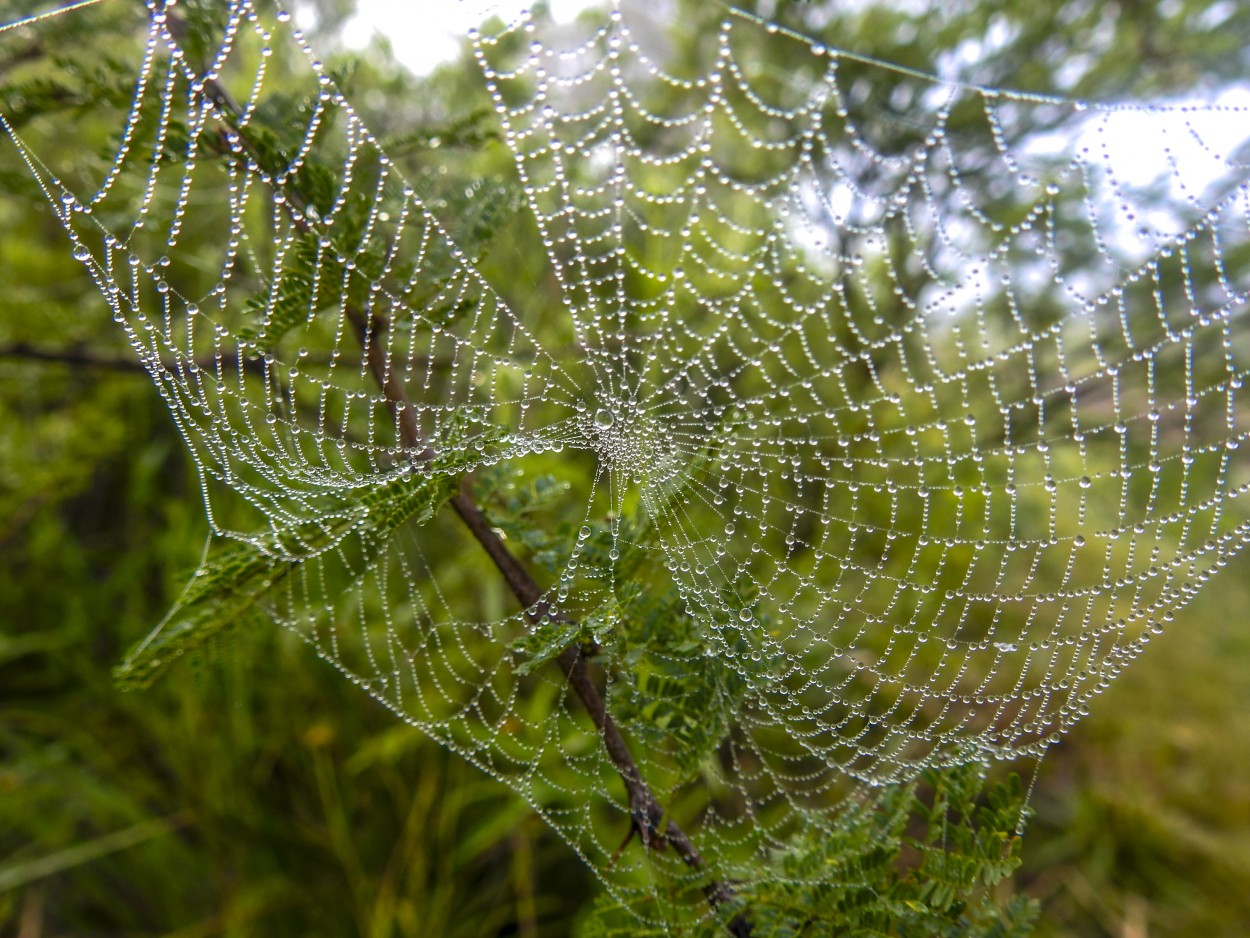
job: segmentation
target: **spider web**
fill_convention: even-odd
[[[200,472],[211,525],[229,549],[201,575],[232,570],[259,604],[376,699],[522,794],[639,916],[661,923],[704,914],[707,876],[738,882],[789,875],[774,862],[799,836],[837,829],[867,790],[937,765],[1041,756],[1250,535],[1239,499],[1250,483],[1244,458],[1249,172],[1226,128],[1247,112],[1240,104],[1095,104],[948,82],[823,46],[734,9],[690,55],[627,4],[558,30],[528,15],[470,37],[560,304],[546,309],[507,296],[384,151],[287,15],[236,0],[208,48],[193,51],[161,4],[151,4],[131,98],[114,115],[116,150],[103,177],[74,183],[4,124],[173,416]],[[571,642],[592,648],[609,709],[632,740],[639,772],[707,860],[702,872],[669,853],[619,846],[634,810],[597,732],[549,658]],[[466,477],[513,548],[544,583],[542,602],[520,610],[444,502]],[[533,511],[534,527],[513,527],[493,497]]]

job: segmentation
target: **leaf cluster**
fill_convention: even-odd
[[[735,884],[735,898],[685,933],[700,938],[719,938],[736,915],[750,922],[752,938],[1021,938],[1031,933],[1037,905],[1024,897],[1000,897],[996,890],[1020,864],[1021,839],[1015,832],[1025,807],[1019,777],[987,785],[982,766],[975,764],[928,771],[921,782],[887,788],[848,808],[834,830],[800,834],[785,853],[775,859],[775,875],[755,877],[750,884]],[[658,935],[666,932],[642,925],[604,898],[583,929],[585,938]]]
[[[190,580],[181,597],[154,634],[134,648],[114,672],[122,689],[141,689],[151,684],[173,661],[245,621],[281,583],[307,561],[334,549],[349,576],[357,575],[378,555],[401,525],[427,523],[458,488],[457,475],[437,465],[425,471],[403,473],[367,492],[350,504],[248,540],[232,542],[203,561]],[[351,538],[350,551],[344,550],[344,542]]]
[[[478,489],[493,525],[553,576],[564,572],[570,560],[576,560],[580,593],[597,595],[599,602],[572,615],[546,618],[510,644],[518,674],[530,674],[553,660],[571,644],[587,648],[594,662],[612,672],[609,703],[612,715],[653,759],[663,756],[681,781],[691,779],[729,731],[730,723],[767,667],[754,655],[748,631],[723,621],[713,630],[705,619],[691,613],[672,580],[657,570],[653,559],[659,552],[649,514],[639,509],[621,518],[587,519],[579,534],[568,521],[552,521],[553,511],[566,496],[569,485],[549,474],[527,477],[514,467],[498,465],[486,473]],[[757,587],[747,579],[736,589],[737,602],[747,601]]]
[[[1019,777],[988,787],[982,778],[983,768],[976,764],[926,772],[922,783],[887,789],[880,799],[851,810],[833,835],[803,839],[781,863],[781,875],[743,892],[742,903],[751,909],[761,936],[825,935],[918,938],[924,936],[980,936],[998,938],[1028,935],[1033,916],[1030,902],[1020,898],[1001,903],[991,890],[1019,867],[1021,840],[1015,832],[1024,808]]]

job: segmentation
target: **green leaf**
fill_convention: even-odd
[[[391,536],[403,523],[425,524],[458,488],[458,479],[436,461],[430,469],[400,475],[359,497],[354,504],[329,510],[316,517],[245,541],[234,541],[203,562],[191,578],[177,603],[152,635],[134,647],[113,673],[118,685],[123,691],[147,687],[177,659],[199,648],[254,613],[259,603],[283,580],[309,558],[317,556],[349,535],[355,535],[363,555],[372,557],[383,549]]]
[[[567,647],[576,640],[581,630],[578,624],[559,620],[544,620],[533,631],[510,643],[509,647],[515,654],[526,658],[516,666],[515,671],[518,675],[529,674],[556,657]]]

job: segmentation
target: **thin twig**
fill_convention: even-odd
[[[572,644],[561,652],[556,660],[602,736],[607,751],[626,788],[630,801],[631,825],[647,848],[661,849],[670,844],[686,864],[700,870],[706,864],[694,844],[673,820],[664,821],[664,811],[645,781],[618,726],[612,718],[591,675],[585,649]],[[517,557],[510,552],[471,495],[466,477],[459,492],[450,500],[451,507],[487,553],[531,621],[566,620],[562,614],[551,614],[541,589]],[[366,353],[369,368],[384,395],[399,428],[402,444],[425,460],[433,456],[416,423],[403,388],[387,365],[385,356],[375,339],[377,335],[358,310],[349,307],[346,312]],[[716,883],[707,888],[708,896],[717,906],[733,896],[731,888],[726,884]]]
[[[105,370],[147,375],[147,368],[139,361],[130,357],[103,356],[76,346],[58,349],[41,348],[21,342],[0,346],[0,359],[14,359],[37,362],[44,364],[61,364]]]
[[[142,375],[150,375],[148,366],[135,358],[102,355],[77,345],[58,349],[44,348],[21,342],[0,346],[0,359],[7,358],[49,364],[62,364],[71,366]],[[260,375],[264,375],[264,364],[259,360],[244,358],[241,365],[245,371]],[[201,371],[212,372],[217,368],[217,360],[213,358],[202,358],[194,363]],[[175,372],[187,364],[164,358],[161,363],[168,371]]]

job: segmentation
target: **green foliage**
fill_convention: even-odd
[[[52,71],[45,73],[37,72],[29,77],[0,87],[0,110],[15,127],[21,127],[34,118],[58,114],[70,117],[85,110],[99,107],[102,101],[114,106],[125,106],[133,92],[133,80],[127,64],[105,55],[87,62],[71,57],[55,57],[51,62]]]
[[[455,475],[437,472],[403,474],[361,496],[354,509],[321,517],[247,541],[231,543],[207,558],[193,574],[182,595],[155,633],[131,651],[114,673],[122,689],[141,689],[150,685],[173,661],[219,635],[224,630],[254,619],[250,614],[266,596],[309,557],[318,555],[350,534],[362,543],[367,557],[378,553],[395,530],[405,523],[422,524],[429,521],[458,487]]]
[[[227,654],[209,655],[207,643],[172,663],[168,677],[139,694],[118,693],[108,670],[176,598],[205,538],[192,467],[163,407],[143,374],[6,362],[0,368],[1,515],[0,590],[7,612],[0,633],[0,934],[19,934],[23,923],[38,922],[45,934],[171,934],[420,936],[428,934],[480,938],[536,921],[544,934],[568,934],[571,916],[590,889],[586,870],[521,801],[492,780],[380,708],[363,704],[359,690],[310,657],[306,645],[256,619],[237,622]],[[95,324],[68,305],[44,304],[25,323],[89,339]],[[4,258],[30,232],[17,221],[0,242]]]
[[[231,542],[205,557],[188,582],[181,596],[154,633],[136,646],[114,672],[122,689],[141,689],[150,685],[173,661],[230,629],[253,619],[252,612],[307,560],[336,549],[353,577],[368,567],[402,526],[427,524],[460,487],[459,474],[469,460],[461,447],[474,424],[460,412],[451,415],[444,438],[432,444],[433,458],[353,497],[338,499],[321,514],[247,539]],[[342,547],[349,537],[355,549],[350,562]],[[490,428],[477,436],[478,442],[492,439]]]
[[[545,618],[508,646],[518,660],[517,674],[526,675],[553,661],[565,648],[575,644],[588,649],[594,661],[612,671],[610,706],[614,716],[649,754],[664,753],[671,759],[677,780],[690,780],[723,738],[755,679],[768,671],[757,655],[753,663],[747,632],[735,623],[719,623],[715,635],[685,605],[671,580],[653,565],[658,549],[649,513],[639,509],[622,518],[591,519],[576,532],[571,522],[553,523],[552,509],[566,499],[570,485],[549,474],[528,477],[515,466],[503,465],[485,471],[477,489],[493,525],[534,562],[553,574],[565,569],[571,550],[576,551],[583,587],[597,587],[600,603],[578,611],[574,618]],[[755,585],[744,580],[738,587],[739,600],[751,596]],[[679,487],[669,497],[681,499]]]
[[[432,124],[392,135],[383,141],[383,149],[395,158],[414,152],[421,152],[439,148],[479,150],[489,143],[499,141],[501,136],[495,123],[493,111],[485,107],[480,107],[438,124]]]
[[[475,486],[475,493],[493,526],[503,534],[511,544],[519,544],[532,561],[550,573],[558,572],[566,561],[571,532],[567,524],[562,527],[551,523],[550,511],[569,495],[570,484],[548,473],[528,477],[513,464],[503,463],[482,471]]]
[[[242,338],[255,341],[262,348],[269,348],[296,326],[306,323],[321,311],[338,308],[343,299],[343,279],[329,253],[322,250],[314,236],[306,235],[297,241],[288,255],[288,264],[268,289],[249,298],[245,305],[258,324],[239,331]]]
[[[920,783],[889,788],[848,809],[832,835],[800,835],[787,853],[775,859],[776,874],[736,888],[736,896],[690,933],[705,938],[723,935],[730,921],[739,916],[750,922],[752,938],[887,938],[965,938],[1021,938],[1030,934],[1038,909],[1027,897],[1002,895],[999,888],[1020,865],[1021,838],[1015,833],[1025,809],[1019,779],[1013,775],[1005,783],[987,784],[980,765],[928,771]],[[601,902],[583,925],[582,938],[665,934],[663,929],[648,930],[628,921],[608,902]]]
[[[624,584],[599,616],[610,620],[601,633],[611,637],[604,656],[613,668],[612,709],[649,752],[663,752],[672,760],[676,785],[694,778],[728,733],[756,681],[767,679],[768,668],[753,650],[746,630],[733,623],[717,623],[714,629],[687,610],[672,585],[665,589],[645,586],[636,581]]]
[[[1024,807],[1018,778],[986,788],[978,765],[925,773],[926,797],[918,797],[917,786],[904,786],[851,813],[835,836],[802,844],[782,861],[779,879],[743,893],[741,898],[762,936],[818,935],[875,936],[1023,936],[1029,934],[1034,912],[1023,897],[1002,904],[992,891],[1020,865],[1020,839],[1015,833]]]
[[[572,645],[588,645],[593,641],[591,621],[584,619],[576,622],[549,617],[542,620],[532,631],[510,643],[509,648],[520,659],[515,670],[518,675],[527,675],[555,660],[564,650]]]

